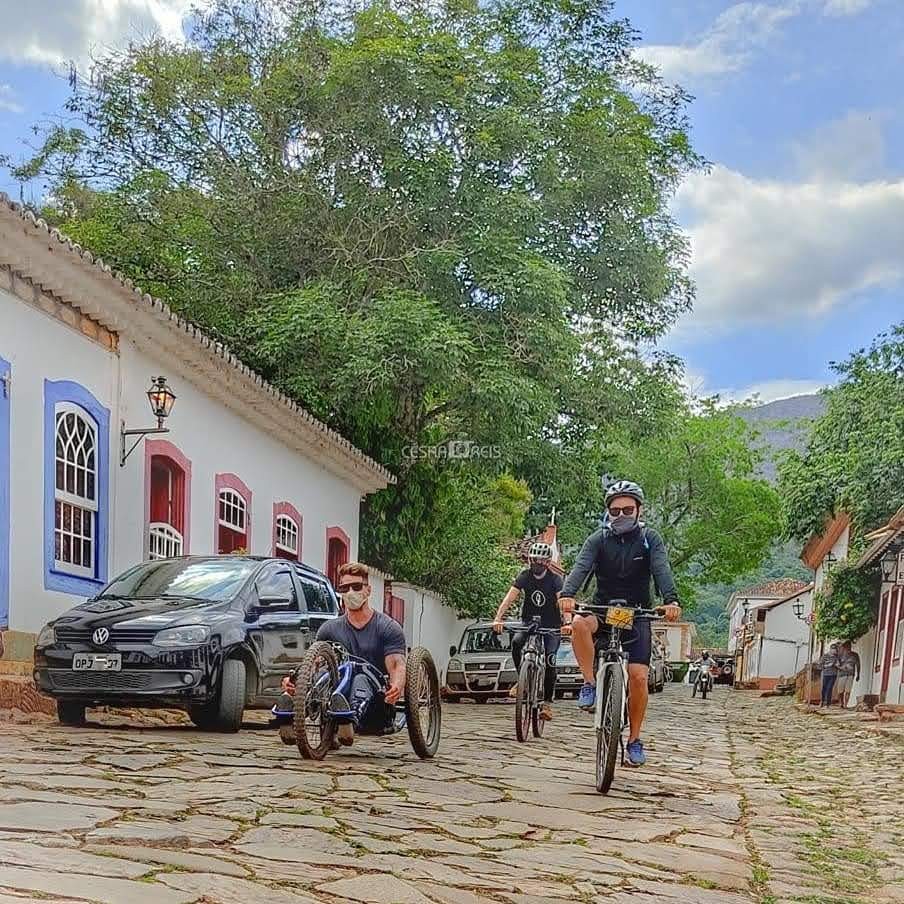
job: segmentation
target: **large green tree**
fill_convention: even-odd
[[[833,365],[840,381],[825,393],[827,404],[825,414],[814,423],[805,450],[788,454],[780,467],[780,484],[790,535],[804,540],[822,529],[827,518],[839,511],[849,511],[859,532],[879,526],[904,503],[904,322],[877,338],[869,348],[852,354],[847,361]]]
[[[699,164],[686,138],[685,98],[632,56],[633,32],[605,0],[385,0],[363,3],[303,0],[219,0],[194,18],[184,45],[152,40],[100,59],[89,78],[79,77],[67,106],[68,124],[51,129],[36,154],[17,169],[20,178],[43,181],[50,194],[45,214],[64,230],[188,317],[215,332],[300,402],[398,473],[398,487],[370,499],[364,514],[363,555],[402,577],[442,587],[459,606],[473,608],[483,586],[494,596],[500,580],[493,550],[509,503],[500,497],[500,473],[524,474],[534,494],[533,517],[565,496],[566,519],[578,516],[598,471],[605,425],[620,417],[625,431],[642,439],[675,401],[675,361],[641,359],[632,343],[658,338],[691,303],[684,240],[669,216],[668,199],[681,177]],[[497,452],[465,462],[412,457],[411,445],[432,446],[460,437]]]
[[[683,601],[693,607],[697,589],[713,583],[727,582],[758,567],[782,529],[780,500],[775,490],[756,474],[762,457],[756,446],[756,435],[741,418],[712,401],[703,403],[698,411],[679,413],[646,440],[614,447],[612,460],[619,473],[641,483],[649,499],[646,518],[663,536]]]

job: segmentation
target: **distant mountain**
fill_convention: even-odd
[[[792,449],[800,450],[804,448],[808,429],[812,420],[821,416],[825,410],[825,398],[817,394],[809,394],[775,401],[751,408],[739,409],[737,414],[760,433],[760,442],[768,458],[762,468],[762,475],[771,482],[776,480],[775,453],[783,450]]]

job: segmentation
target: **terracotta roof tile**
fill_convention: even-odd
[[[742,597],[770,598],[783,599],[805,589],[810,582],[791,579],[780,579],[765,582],[735,591],[735,595]]]

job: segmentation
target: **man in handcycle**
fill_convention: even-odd
[[[593,604],[603,606],[616,599],[627,600],[630,605],[646,609],[651,608],[651,576],[665,604],[663,608],[667,621],[677,621],[681,613],[675,585],[664,544],[660,536],[640,520],[645,497],[639,484],[628,481],[616,481],[606,491],[606,511],[601,527],[586,540],[572,570],[565,579],[559,602],[565,623],[563,633],[572,633],[574,652],[584,680],[577,702],[582,709],[592,710],[597,699],[594,669],[595,644],[607,641],[608,630],[594,614],[574,616],[575,596],[592,574],[597,579]],[[627,763],[632,766],[642,766],[647,762],[641,732],[648,701],[648,675],[652,649],[652,632],[649,618],[636,620],[632,630],[623,634],[623,647],[628,654],[628,697],[629,737],[627,747]]]
[[[339,743],[350,747],[357,730],[373,733],[393,727],[386,721],[391,718],[404,719],[402,715],[394,715],[394,707],[404,694],[406,674],[406,643],[403,630],[396,620],[370,606],[371,589],[367,566],[359,563],[348,563],[340,567],[336,587],[344,606],[344,615],[322,624],[315,639],[339,645],[350,655],[369,663],[376,672],[363,668],[355,669],[348,698],[337,692],[329,700],[329,713],[341,719],[336,733]],[[293,675],[283,680],[284,697],[277,706],[281,710],[289,709],[296,690]],[[385,688],[376,677],[385,673],[390,677]]]
[[[558,607],[558,595],[562,588],[562,578],[548,568],[552,558],[552,547],[546,542],[535,542],[530,547],[528,557],[529,567],[518,574],[499,606],[492,626],[498,634],[504,629],[504,616],[522,593],[523,597],[521,616],[525,628],[532,625],[534,617],[540,617],[540,627],[550,629],[561,628],[562,617]],[[544,700],[540,708],[540,719],[552,720],[552,709],[557,675],[556,658],[561,638],[556,633],[544,633],[542,637],[545,648]],[[520,671],[523,650],[528,637],[528,630],[515,632],[512,642],[512,656],[516,673]],[[512,689],[510,696],[514,697],[517,691],[517,683]]]

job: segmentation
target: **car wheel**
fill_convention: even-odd
[[[189,716],[194,724],[202,730],[234,733],[240,730],[244,708],[246,684],[245,663],[238,659],[227,659],[223,664],[219,693],[216,700],[208,704],[189,708]]]
[[[484,696],[478,696],[480,697],[476,697],[472,698],[476,704],[484,704],[486,703],[488,698]]]
[[[58,721],[63,725],[78,727],[85,725],[86,705],[76,701],[62,701],[58,700],[56,704]]]
[[[461,696],[457,694],[453,694],[447,693],[444,698],[446,702],[453,703],[459,703],[461,699]]]

